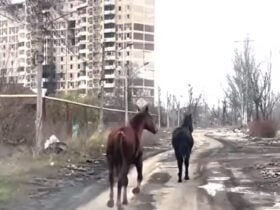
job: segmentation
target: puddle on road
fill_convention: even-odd
[[[157,184],[163,184],[168,182],[171,178],[171,176],[167,173],[162,172],[158,172],[153,174],[152,175],[149,180],[149,182]]]

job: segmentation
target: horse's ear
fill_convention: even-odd
[[[143,111],[144,109],[144,112],[148,113],[149,112],[149,108],[148,104],[144,107]]]
[[[141,110],[138,105],[136,105],[137,111],[137,112],[141,112]]]

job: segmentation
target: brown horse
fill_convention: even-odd
[[[107,145],[107,150],[106,152],[109,170],[109,177],[110,189],[109,200],[106,205],[111,208],[114,206],[114,189],[113,191],[114,183],[114,177],[117,177],[118,181],[117,202],[118,209],[122,209],[121,198],[122,186],[124,190],[123,195],[123,204],[125,205],[128,203],[127,198],[128,174],[130,166],[134,164],[136,167],[138,176],[137,177],[137,186],[133,189],[133,193],[137,195],[140,191],[141,182],[143,178],[142,171],[142,153],[143,153],[140,140],[141,140],[141,136],[144,129],[156,134],[157,130],[152,117],[149,113],[149,109],[146,105],[141,112],[138,107],[138,112],[130,121],[127,126],[122,127],[112,131],[109,135]]]

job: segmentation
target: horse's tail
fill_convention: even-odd
[[[126,135],[122,132],[124,131],[119,131],[117,135],[117,141],[115,149],[116,158],[119,160],[116,168],[117,171],[115,172],[118,174],[121,172],[123,165],[125,161],[125,157],[123,149],[123,144],[125,136]]]

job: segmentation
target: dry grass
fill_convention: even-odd
[[[87,139],[80,137],[76,139],[72,140],[68,143],[68,149],[70,154],[73,155],[73,153],[81,157],[81,158],[90,156],[90,157],[94,156],[98,156],[105,152],[105,146],[107,138],[108,132],[109,131],[105,131],[103,132],[95,132],[91,137]]]

